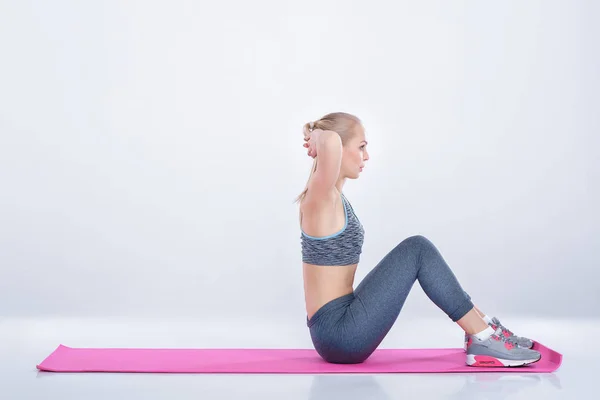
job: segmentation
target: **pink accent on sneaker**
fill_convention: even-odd
[[[514,345],[513,344],[509,342],[505,342],[505,348],[508,350],[510,350],[514,348]]]
[[[493,324],[491,325],[492,329],[497,330],[498,326],[497,328],[497,325]]]
[[[488,367],[491,366],[504,366],[504,364],[494,357],[481,355],[478,355],[474,357],[474,358],[476,362],[471,366],[475,366]]]
[[[472,337],[469,337],[467,343],[467,348],[471,346],[469,345],[471,345],[473,340]]]
[[[503,335],[508,338],[509,336],[510,338],[510,333],[507,331],[503,331]]]
[[[494,335],[491,336],[494,340],[499,341],[500,339],[500,337],[496,335]]]

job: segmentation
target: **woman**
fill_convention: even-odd
[[[333,363],[361,363],[369,357],[388,333],[398,316],[414,282],[418,280],[427,296],[450,318],[465,331],[466,364],[473,366],[521,366],[540,361],[540,353],[531,349],[533,342],[529,339],[516,336],[495,319],[491,319],[476,308],[433,243],[423,236],[412,236],[402,241],[385,256],[353,291],[353,283],[363,244],[364,229],[342,189],[346,179],[357,179],[369,158],[364,128],[358,117],[342,112],[329,114],[304,126],[304,146],[315,160],[306,187],[296,200],[300,205],[300,221],[307,323],[315,349],[325,361]]]

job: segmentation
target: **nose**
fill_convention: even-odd
[[[365,161],[369,160],[369,155],[366,149],[365,148],[363,155],[363,160]]]

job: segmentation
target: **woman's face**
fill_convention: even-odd
[[[341,168],[344,176],[351,179],[357,179],[365,164],[369,157],[366,147],[367,143],[365,136],[364,129],[361,128],[358,133],[353,136],[343,147],[342,165]]]

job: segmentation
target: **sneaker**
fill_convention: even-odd
[[[523,337],[517,336],[511,331],[501,324],[497,317],[492,317],[492,323],[488,324],[492,329],[497,330],[499,327],[502,331],[502,334],[507,338],[511,338],[513,342],[514,342],[520,347],[530,349],[533,347],[533,340]],[[468,337],[467,333],[465,333],[464,342],[464,350],[466,351],[467,347]]]
[[[490,325],[495,331],[498,327],[502,330],[502,334],[506,337],[512,338],[514,342],[516,342],[518,346],[529,349],[533,348],[533,340],[523,337],[517,336],[504,326],[500,322],[496,317],[493,317]]]
[[[515,342],[513,339],[504,335],[502,330],[499,326],[495,332],[487,340],[480,340],[474,335],[468,335],[466,354],[466,364],[470,366],[481,367],[511,367],[522,366],[534,363],[541,359],[541,354],[537,351],[520,347]]]

